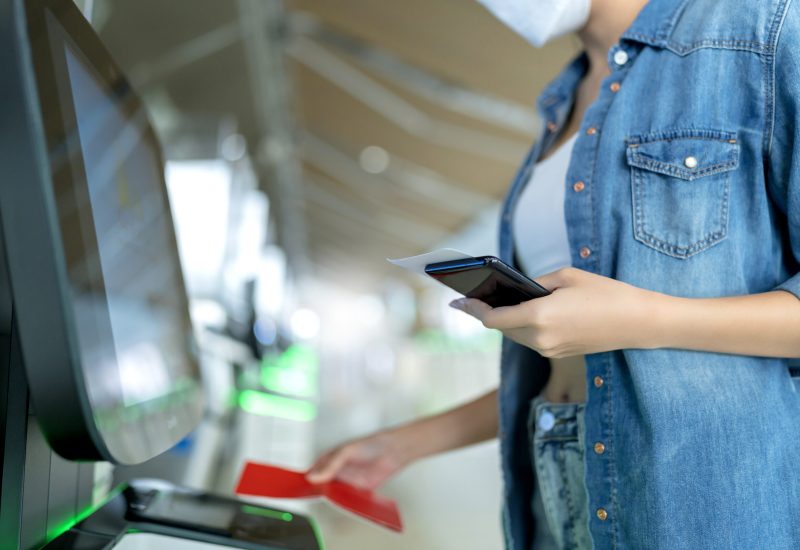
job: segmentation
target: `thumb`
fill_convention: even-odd
[[[571,268],[564,268],[536,277],[534,281],[551,292],[562,287],[569,286],[572,279],[571,276]]]
[[[306,475],[306,479],[313,484],[320,484],[328,482],[335,478],[337,474],[351,457],[353,453],[353,448],[348,445],[334,451],[328,455],[321,458],[309,471]]]
[[[460,310],[472,316],[481,321],[483,321],[486,314],[492,310],[493,308],[480,300],[467,298],[462,298],[451,301],[449,304],[451,308]]]

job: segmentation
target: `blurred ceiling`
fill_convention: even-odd
[[[270,195],[278,239],[299,271],[354,285],[371,285],[395,271],[383,258],[421,253],[443,241],[501,198],[539,125],[533,107],[535,96],[577,50],[576,40],[567,37],[541,50],[534,49],[495,20],[475,1],[459,0],[187,0],[93,0],[92,21],[112,53],[144,97],[171,159],[217,157],[223,132],[242,133],[257,170],[261,186]]]

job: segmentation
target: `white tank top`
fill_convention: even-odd
[[[566,177],[573,147],[577,134],[575,134],[548,157],[535,165],[532,175],[516,205],[512,220],[516,255],[519,266],[524,273],[532,278],[572,265],[569,247],[564,209],[566,186]],[[554,368],[585,369],[585,356],[578,355],[570,357],[549,359]]]
[[[564,210],[566,176],[573,147],[577,134],[575,134],[548,157],[535,165],[531,177],[516,204],[512,224],[516,254],[519,266],[528,277],[533,278],[572,265],[568,240]]]

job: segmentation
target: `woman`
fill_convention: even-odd
[[[590,0],[484,1],[493,12],[538,46],[556,34],[576,30],[586,50],[542,93],[538,105],[547,129],[526,160],[507,197],[501,220],[501,257],[535,275],[544,255],[556,263],[559,222],[566,228],[567,267],[536,277],[539,284],[554,290],[551,296],[496,310],[476,300],[459,300],[452,304],[504,333],[500,389],[454,410],[343,445],[321,457],[309,477],[314,482],[337,476],[372,488],[414,459],[500,435],[505,483],[504,529],[507,547],[723,549],[738,548],[800,549],[800,387],[791,359],[800,357],[800,118],[800,0],[743,3],[736,0]],[[553,242],[545,246],[523,228],[536,225],[526,219],[542,215],[538,199],[525,199],[540,170],[561,176],[550,184],[550,194],[563,193],[563,220],[547,212]]]

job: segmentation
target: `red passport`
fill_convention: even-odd
[[[382,497],[371,491],[358,488],[350,484],[336,480],[323,484],[313,485],[305,479],[306,473],[269,465],[247,462],[236,487],[236,494],[242,494],[278,498],[297,498],[324,497],[342,508],[373,522],[397,532],[403,531],[402,521],[395,501]]]

